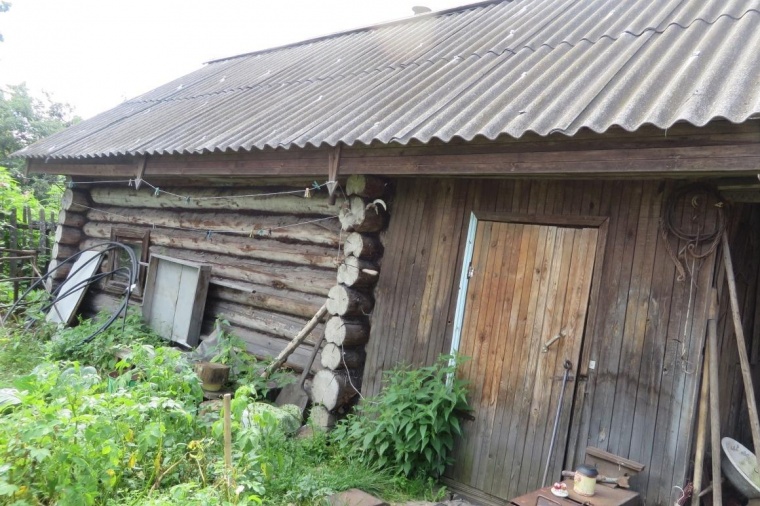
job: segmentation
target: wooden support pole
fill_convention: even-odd
[[[709,397],[709,356],[710,352],[708,343],[705,352],[699,400],[697,431],[695,447],[695,461],[693,483],[692,506],[699,506],[699,495],[701,491],[703,474],[707,428],[707,421]],[[708,319],[708,332],[710,324]]]
[[[262,374],[262,377],[267,378],[272,372],[276,370],[282,365],[298,346],[300,346],[306,338],[327,312],[326,304],[323,304],[320,309],[288,345],[266,369]]]
[[[708,342],[710,402],[710,419],[712,466],[712,484],[714,489],[713,500],[713,506],[722,506],[722,495],[720,461],[721,454],[720,431],[719,375],[718,364],[717,323],[718,305],[716,288],[711,288],[708,327]]]
[[[735,278],[727,232],[724,230],[722,240],[724,265],[729,292],[730,301],[741,371],[743,379],[754,449],[756,457],[760,454],[760,419],[759,419],[747,349],[739,307]],[[760,459],[757,463],[760,467]]]
[[[232,468],[232,453],[231,430],[231,394],[228,393],[223,396],[224,426],[224,457],[228,480],[231,480]]]

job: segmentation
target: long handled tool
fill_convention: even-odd
[[[274,402],[279,406],[286,404],[293,404],[299,407],[303,414],[309,399],[308,395],[303,387],[306,379],[311,369],[313,363],[324,339],[324,332],[315,344],[309,359],[307,363],[304,367],[303,371],[297,383],[284,386]]]
[[[548,473],[552,458],[562,407],[565,389],[572,364],[569,360],[565,360],[563,366],[565,370],[556,413],[555,417],[553,430],[548,454],[542,479],[542,488],[546,486],[546,482]]]
[[[718,304],[717,299],[717,289],[711,288],[707,335],[708,333],[709,378],[710,422],[711,438],[713,499],[713,506],[722,506],[722,495],[720,462],[721,458],[720,429],[719,375],[718,364],[717,333]]]
[[[724,230],[722,240],[723,256],[728,286],[733,320],[740,364],[743,379],[755,455],[758,456],[758,465],[760,465],[760,420],[758,414],[746,344],[740,313],[734,272],[728,238],[728,233]],[[712,457],[720,459],[720,452]],[[714,480],[719,479],[714,476]]]
[[[303,343],[308,335],[317,325],[321,319],[327,312],[326,302],[304,327],[282,351],[268,367],[264,371],[261,376],[264,378],[268,378],[272,373],[284,364],[287,359],[295,350],[299,346]]]

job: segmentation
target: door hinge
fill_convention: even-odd
[[[467,278],[470,279],[474,274],[474,268],[472,264],[473,263],[470,263],[467,274]]]

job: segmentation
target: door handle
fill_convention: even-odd
[[[542,353],[546,353],[549,351],[549,347],[551,346],[557,341],[561,338],[566,336],[566,334],[565,330],[559,331],[561,332],[549,340],[543,345],[542,349]]]

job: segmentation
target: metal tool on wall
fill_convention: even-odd
[[[558,402],[550,444],[549,450],[542,479],[542,487],[546,486],[548,472],[553,454],[562,407],[564,396],[565,388],[569,378],[570,371],[572,368],[572,364],[569,360],[565,360],[563,366],[565,370],[563,376],[562,385]]]

